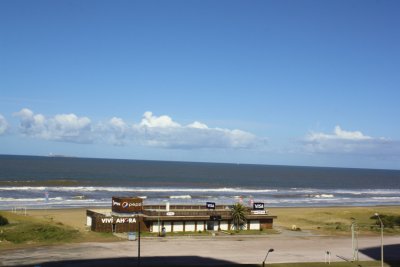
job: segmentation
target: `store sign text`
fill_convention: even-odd
[[[103,223],[135,223],[137,222],[136,218],[102,218],[101,221]]]

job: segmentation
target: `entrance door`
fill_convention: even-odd
[[[116,224],[112,224],[112,232],[115,233],[116,231]]]
[[[207,224],[207,230],[210,231],[218,231],[218,221],[208,221]]]

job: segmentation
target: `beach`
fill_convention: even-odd
[[[200,236],[192,234],[178,235],[171,235],[164,238],[148,236],[142,237],[141,250],[142,256],[150,262],[168,258],[171,264],[186,260],[188,264],[201,259],[210,263],[214,261],[253,264],[260,263],[267,248],[274,248],[275,252],[270,257],[270,262],[305,262],[324,261],[324,253],[328,250],[332,251],[332,261],[344,261],[335,255],[351,258],[351,235],[350,226],[354,218],[360,225],[359,238],[360,260],[377,260],[380,241],[379,228],[370,230],[375,221],[369,218],[376,212],[381,214],[400,215],[400,206],[380,206],[378,207],[317,207],[295,208],[269,208],[269,214],[279,216],[274,222],[274,231],[261,233],[257,235],[229,235],[218,233],[214,236],[210,234]],[[17,215],[19,217],[24,217],[28,220],[34,220],[49,224],[60,224],[64,227],[70,227],[82,234],[78,239],[65,242],[61,241],[53,244],[29,243],[11,247],[0,243],[0,248],[7,251],[1,261],[1,265],[12,265],[35,264],[50,261],[59,261],[107,259],[118,258],[133,261],[137,254],[138,241],[131,241],[110,235],[105,237],[99,233],[90,232],[85,225],[86,221],[86,209],[56,209],[27,210],[27,216]],[[385,232],[385,242],[388,259],[400,260],[398,254],[389,252],[397,249],[400,242],[400,235],[398,231]],[[298,231],[292,231],[293,224],[297,227]],[[6,215],[11,213],[1,213]]]

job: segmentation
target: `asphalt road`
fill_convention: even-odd
[[[217,236],[215,237],[185,237],[147,238],[141,240],[141,254],[142,264],[192,265],[196,264],[209,265],[214,265],[234,263],[245,264],[261,264],[269,248],[274,248],[274,252],[269,254],[267,262],[324,262],[327,250],[331,252],[331,261],[344,261],[339,257],[352,258],[352,244],[350,238],[337,237],[305,236],[290,237],[274,236],[249,236],[245,237]],[[110,266],[121,266],[136,265],[138,248],[138,241],[125,241],[109,243],[90,243],[70,244],[61,246],[43,247],[15,250],[3,252],[0,258],[0,266]],[[380,236],[359,238],[359,260],[380,260]],[[385,237],[385,259],[400,261],[400,236]]]

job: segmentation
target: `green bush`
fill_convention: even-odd
[[[380,217],[384,226],[384,228],[393,228],[396,226],[400,226],[400,216],[386,215],[381,214]],[[371,219],[375,219],[377,221],[375,222],[377,226],[380,226],[380,222],[377,216],[372,216]]]
[[[0,216],[0,226],[3,226],[9,224],[8,219],[4,217],[1,215]]]

